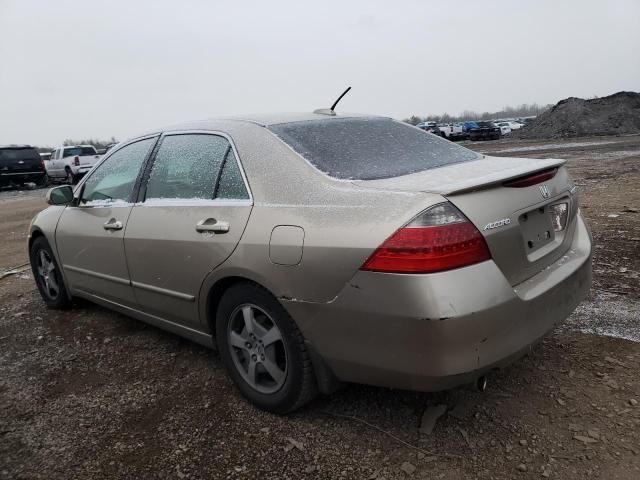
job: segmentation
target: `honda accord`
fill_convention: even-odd
[[[562,160],[487,157],[406,124],[382,117],[336,114],[332,109],[306,114],[285,114],[195,122],[154,131],[117,145],[75,186],[53,187],[46,196],[50,207],[36,215],[30,227],[28,244],[34,277],[44,302],[50,307],[69,307],[74,297],[81,297],[219,350],[221,359],[241,393],[260,408],[277,413],[287,413],[310,401],[317,392],[329,393],[345,381],[430,392],[472,382],[524,355],[535,343],[572,312],[587,293],[591,282],[591,237],[579,210],[576,189]]]

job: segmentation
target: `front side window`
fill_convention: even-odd
[[[147,185],[146,200],[153,199],[200,199],[213,200],[217,179],[224,160],[231,148],[229,141],[222,136],[206,134],[179,134],[166,136],[163,140],[157,152]]]
[[[80,204],[84,205],[96,202],[103,203],[110,203],[120,201],[129,202],[141,167],[150,149],[154,144],[157,138],[150,138],[132,143],[118,150],[110,156],[92,172],[83,187]]]

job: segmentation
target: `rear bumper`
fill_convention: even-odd
[[[13,183],[38,182],[41,181],[46,174],[46,171],[33,171],[29,172],[8,172],[0,173],[0,184],[7,185]]]
[[[558,323],[564,320],[587,294],[591,283],[591,237],[583,221],[579,216],[572,246],[562,260],[513,288],[492,261],[448,272],[428,275],[401,275],[359,272],[331,303],[322,304],[288,301],[282,302],[298,323],[304,335],[339,380],[405,389],[429,391],[440,390],[466,383],[492,369],[505,366],[524,354]]]

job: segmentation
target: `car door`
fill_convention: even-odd
[[[221,134],[191,132],[164,134],[148,169],[139,198],[131,213],[125,236],[125,248],[132,284],[137,300],[143,311],[191,328],[201,329],[198,311],[198,294],[205,277],[231,254],[238,243],[246,225],[252,208],[252,200],[234,149],[229,139]]]
[[[151,137],[132,142],[112,153],[92,172],[76,191],[77,197],[72,204],[65,209],[58,223],[56,234],[59,255],[70,287],[74,291],[82,291],[110,301],[129,306],[135,305],[135,299],[130,283],[125,256],[123,239],[143,165],[158,137]]]

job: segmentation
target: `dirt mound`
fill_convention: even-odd
[[[615,135],[640,133],[640,93],[622,91],[606,97],[587,100],[573,97],[562,100],[550,109],[539,116],[518,134],[522,138],[551,138],[602,135]]]

